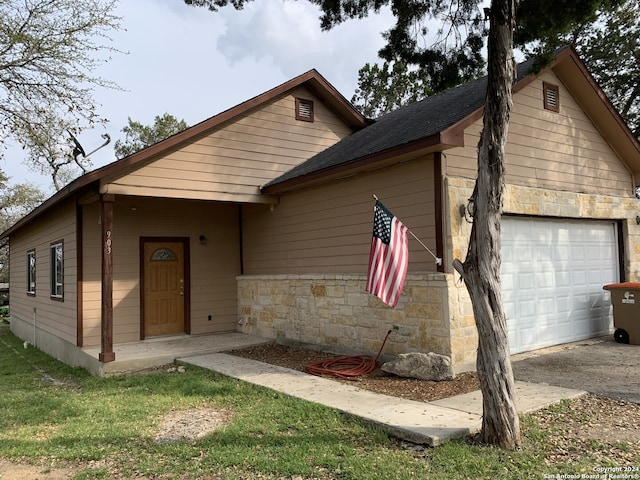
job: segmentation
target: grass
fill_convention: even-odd
[[[241,479],[383,479],[542,478],[546,474],[589,472],[597,464],[588,456],[578,462],[548,466],[545,461],[550,433],[538,428],[533,417],[523,417],[524,448],[516,453],[461,441],[451,442],[434,449],[406,449],[380,431],[334,410],[292,398],[193,366],[186,366],[184,373],[157,372],[148,374],[106,378],[93,377],[83,370],[69,367],[31,347],[24,349],[21,341],[10,333],[7,326],[0,326],[0,459],[43,466],[71,466],[77,471],[75,479],[142,478],[185,480],[204,478]],[[232,413],[226,426],[198,440],[157,444],[154,435],[165,413],[204,408],[221,408]]]

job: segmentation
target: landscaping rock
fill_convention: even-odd
[[[452,380],[455,376],[449,357],[430,352],[426,353],[412,353],[400,354],[397,359],[383,364],[381,368],[383,371],[404,377],[433,381]]]

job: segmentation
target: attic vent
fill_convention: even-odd
[[[297,98],[295,100],[295,106],[296,110],[295,115],[296,120],[311,122],[315,121],[314,120],[314,106],[313,101],[305,99]]]
[[[546,82],[543,82],[543,92],[544,108],[551,111],[559,112],[559,87],[556,85],[550,84]]]

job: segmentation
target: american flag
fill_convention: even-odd
[[[409,231],[381,202],[376,201],[374,212],[373,236],[371,246],[366,291],[378,297],[386,304],[392,307],[396,306],[401,294],[408,267],[408,239],[407,235]]]

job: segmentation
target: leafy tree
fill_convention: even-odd
[[[46,194],[36,186],[28,183],[9,186],[8,183],[9,179],[4,173],[0,172],[0,231],[5,231],[17,221],[39,205],[45,200]],[[8,282],[8,244],[0,245],[0,282]]]
[[[108,60],[108,54],[117,51],[105,45],[110,39],[108,33],[119,28],[120,19],[113,14],[118,0],[1,0],[0,5],[0,137],[13,140],[27,150],[26,164],[39,171],[46,171],[79,162],[88,165],[88,159],[65,156],[59,145],[68,145],[68,130],[78,134],[81,129],[107,121],[98,116],[92,96],[94,87],[118,88],[115,84],[93,75],[95,68]],[[50,165],[51,155],[56,157],[55,167]],[[53,171],[54,185],[57,173]]]
[[[403,62],[394,62],[392,66],[386,60],[381,67],[376,63],[372,66],[368,63],[358,72],[358,88],[350,101],[359,109],[362,114],[370,118],[376,118],[382,115],[409,103],[422,99],[433,93],[432,89],[420,76],[417,70],[409,70]]]
[[[455,259],[454,266],[464,280],[471,299],[479,338],[477,360],[477,368],[483,399],[482,441],[512,449],[521,445],[520,428],[515,403],[515,389],[509,354],[506,320],[501,297],[499,274],[501,259],[500,251],[501,243],[500,222],[503,202],[506,141],[512,104],[512,86],[514,75],[514,42],[537,43],[537,53],[549,57],[559,34],[570,31],[572,25],[592,19],[597,9],[620,3],[616,0],[493,0],[485,13],[489,27],[487,42],[487,91],[483,117],[483,126],[478,147],[478,175],[472,198],[475,206],[473,222],[467,255],[464,262]],[[388,43],[379,54],[384,59],[402,58],[408,64],[427,64],[444,56],[450,59],[459,72],[476,65],[482,42],[483,20],[477,13],[480,0],[323,0],[308,0],[322,8],[321,28],[328,29],[348,19],[361,18],[389,4],[396,18],[396,25],[384,35]],[[427,48],[419,47],[416,34],[425,34],[424,20],[437,19],[444,26],[439,30],[455,40],[445,45],[437,44]],[[246,0],[184,0],[188,4],[206,6],[213,10],[230,4],[240,9]],[[468,28],[472,38],[470,44],[460,40],[462,28]],[[521,19],[516,23],[516,10]]]
[[[40,174],[50,176],[52,184],[57,191],[76,177],[86,173],[91,164],[89,156],[85,156],[85,152],[79,144],[73,145],[77,141],[73,135],[71,125],[63,133],[64,137],[57,142],[50,135],[65,124],[65,120],[60,121],[54,112],[42,112],[41,123],[34,123],[25,127],[29,132],[24,141],[24,148],[28,150],[28,154],[31,161],[30,168]]]
[[[640,136],[640,6],[634,0],[627,0],[619,7],[603,5],[605,9],[574,26],[569,34],[551,37],[552,43],[526,42],[531,39],[520,35],[515,39],[519,41],[518,47],[528,56],[541,54],[542,48],[549,53],[554,46],[569,44],[574,46],[598,83],[603,89],[636,137]],[[423,70],[411,70],[403,63],[397,70],[395,62],[392,72],[388,72],[388,63],[384,62],[383,66],[366,64],[359,72],[357,90],[351,101],[365,115],[374,118],[391,110],[426,97],[453,85],[443,84],[432,86],[429,77],[420,76]],[[538,69],[549,59],[548,55],[539,55]],[[479,77],[482,72],[480,63],[475,70]],[[527,15],[527,11],[520,9],[519,16]],[[471,80],[461,76],[459,81]],[[528,15],[539,14],[535,12]]]
[[[640,139],[640,4],[635,0],[627,0],[616,9],[603,12],[597,23],[579,25],[573,33],[566,37],[567,41],[573,43],[588,67],[590,72],[605,92],[636,137]]]
[[[114,145],[114,150],[117,158],[123,158],[167,138],[188,128],[187,123],[183,120],[177,120],[177,118],[167,113],[160,116],[155,116],[153,126],[146,126],[141,123],[128,118],[128,125],[121,130],[125,135],[125,141],[116,141]]]

